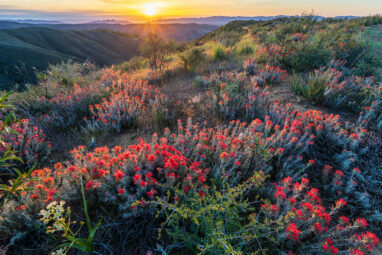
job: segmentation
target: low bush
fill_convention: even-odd
[[[378,96],[369,106],[365,106],[359,117],[358,123],[361,127],[381,133],[382,131],[382,96]],[[381,92],[381,85],[379,89]]]
[[[373,77],[364,78],[352,75],[351,71],[340,65],[345,62],[337,61],[332,61],[329,65],[322,67],[318,70],[304,78],[301,78],[295,75],[291,82],[291,88],[295,93],[315,102],[334,108],[345,109],[357,113],[361,111],[364,106],[368,105],[377,98],[380,90]]]
[[[257,58],[256,59],[258,62],[263,64],[275,66],[280,65],[285,57],[290,53],[288,49],[285,48],[278,44],[273,43],[269,44],[262,43],[259,46],[256,53]]]
[[[14,151],[16,156],[23,161],[15,160],[10,160],[9,166],[1,169],[1,174],[12,174],[12,169],[17,168],[23,170],[33,167],[35,164],[39,165],[46,161],[51,152],[52,148],[51,144],[46,140],[46,136],[41,129],[34,125],[27,119],[21,119],[23,120],[8,124],[4,124],[4,121],[0,121],[1,128],[6,128],[8,132],[2,132],[1,137],[0,154],[3,155],[8,152],[8,150]],[[3,125],[9,125],[6,127]]]
[[[226,72],[219,75],[215,73],[208,77],[202,77],[198,84],[204,84],[208,90],[207,94],[211,100],[212,106],[222,120],[231,120],[237,118],[242,118],[251,114],[251,110],[257,108],[252,105],[260,101],[256,100],[257,96],[263,97],[264,93],[260,92],[263,90],[254,85],[250,85],[246,76],[242,73],[234,73]]]
[[[166,96],[160,93],[160,91],[151,86],[147,85],[147,82],[130,80],[126,77],[124,81],[115,86],[111,87],[112,92],[109,99],[104,98],[102,104],[90,105],[89,106],[91,117],[85,119],[86,123],[84,129],[88,132],[95,133],[107,131],[111,133],[115,132],[119,133],[124,129],[135,127],[138,125],[138,120],[142,113],[148,114],[147,110],[156,108],[156,111],[166,111]],[[159,105],[162,107],[155,107],[155,105]]]
[[[215,47],[213,51],[213,60],[216,61],[222,61],[226,59],[226,55],[225,48],[223,46],[219,45]]]
[[[244,73],[248,76],[253,76],[257,74],[257,65],[255,61],[251,59],[247,60],[246,60],[243,65],[244,69]]]
[[[72,90],[67,90],[62,92],[58,92],[51,98],[43,97],[38,98],[39,103],[36,105],[28,107],[29,109],[34,108],[31,115],[36,117],[41,125],[43,125],[46,131],[51,133],[57,131],[62,131],[69,128],[78,127],[84,116],[89,116],[88,106],[101,100],[103,92],[96,86],[91,86],[87,88],[81,87],[75,83]]]
[[[267,67],[258,70],[258,76],[268,84],[276,83],[280,83],[281,82],[287,78],[286,70],[284,70],[279,67],[265,66]]]
[[[67,62],[63,62],[59,64],[55,65],[50,65],[45,73],[40,73],[39,77],[40,83],[50,84],[54,84],[65,87],[71,87],[75,84],[79,84],[82,86],[90,85],[91,82],[96,78],[97,74],[97,69],[95,65],[89,62],[80,63],[78,62],[69,61]]]
[[[234,188],[227,187],[220,189],[214,187],[200,198],[192,194],[186,194],[181,191],[176,191],[179,197],[175,202],[164,200],[137,203],[145,205],[159,204],[166,215],[166,232],[177,242],[182,242],[191,253],[201,252],[205,254],[227,253],[232,254],[240,254],[250,252],[277,252],[281,254],[338,254],[342,252],[347,254],[368,253],[380,243],[378,238],[374,233],[364,230],[368,225],[367,221],[362,218],[358,218],[352,221],[340,213],[346,205],[346,200],[338,199],[330,209],[326,209],[323,205],[317,189],[308,187],[309,180],[304,178],[299,182],[293,183],[290,177],[286,178],[276,186],[274,195],[275,205],[268,202],[261,205],[261,210],[252,204],[260,201],[251,202],[244,199],[252,191],[260,188],[264,183],[264,175],[259,171],[246,182]]]
[[[187,52],[180,56],[181,59],[183,63],[183,68],[187,71],[191,72],[195,72],[205,60],[206,58],[204,51],[200,49],[196,48],[195,48],[188,52]]]
[[[262,69],[257,69],[256,64],[252,61],[246,61],[244,64],[245,73],[241,73],[225,72],[219,75],[215,73],[208,77],[204,77],[198,78],[197,83],[200,86],[208,88],[207,94],[210,98],[213,107],[222,120],[244,119],[250,121],[255,117],[262,116],[261,105],[265,107],[265,98],[267,94],[267,89],[266,84],[278,83],[282,81],[287,77],[286,72],[278,67],[266,67]],[[254,73],[256,76],[247,77]]]
[[[123,63],[116,66],[116,69],[120,70],[124,72],[133,72],[145,67],[147,63],[146,62],[144,58],[139,56],[137,56],[132,58],[128,61]]]
[[[287,69],[293,72],[308,72],[313,70],[319,68],[329,62],[331,56],[331,52],[327,48],[323,47],[319,44],[312,44],[303,42],[305,43],[298,43],[291,46],[290,53],[285,56],[281,61],[281,65]]]
[[[237,44],[235,48],[236,48],[236,54],[239,56],[245,56],[252,55],[255,51],[254,46],[252,42],[245,42],[245,41]]]
[[[290,82],[290,86],[291,88],[296,94],[301,96],[313,102],[314,103],[323,103],[325,100],[325,93],[327,85],[329,81],[329,77],[315,73],[310,75],[307,80],[301,79],[298,75],[294,75],[291,80]]]

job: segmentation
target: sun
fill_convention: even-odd
[[[157,14],[158,10],[157,5],[155,4],[146,4],[142,6],[142,13],[147,16],[151,17]]]

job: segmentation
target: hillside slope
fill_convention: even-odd
[[[21,83],[24,81],[28,81],[34,76],[33,69],[42,70],[46,68],[48,64],[52,64],[70,59],[74,59],[80,61],[90,60],[100,66],[116,64],[129,59],[137,54],[140,42],[138,38],[108,31],[101,30],[83,31],[64,31],[47,28],[37,27],[0,30],[0,89],[11,87],[14,83]]]

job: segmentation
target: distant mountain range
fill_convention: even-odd
[[[132,22],[121,20],[109,19],[105,19],[107,20],[99,20],[87,22],[83,22],[86,24],[86,23],[89,24],[132,24]]]
[[[290,17],[292,16],[282,15],[278,15],[276,16],[255,16],[251,17],[239,16],[215,16],[200,18],[190,18],[168,19],[159,19],[154,21],[155,23],[162,24],[171,24],[175,23],[184,24],[190,23],[201,24],[208,24],[212,25],[221,26],[233,21],[242,20],[249,20],[262,21],[276,19],[286,17]],[[356,18],[356,16],[336,16],[338,17],[333,17],[339,19],[352,18]],[[325,18],[326,17],[320,16],[315,16],[316,18],[320,20]],[[299,17],[299,15],[295,15],[294,17]]]
[[[15,19],[17,20],[11,19],[2,19],[4,20],[0,20],[0,22],[2,21],[6,21],[20,23],[37,24],[62,24],[65,22],[54,20],[45,20],[27,19]]]
[[[41,24],[24,23],[12,21],[0,21],[0,29],[9,29],[33,27],[45,27],[60,30],[88,30],[101,29],[125,33],[132,34],[130,35],[144,36],[151,32],[157,33],[166,39],[171,39],[179,41],[190,41],[201,37],[217,28],[215,25],[203,24],[120,24],[108,22],[110,23],[92,23],[70,24],[62,23],[58,24],[40,23]]]

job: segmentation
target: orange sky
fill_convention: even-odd
[[[32,18],[51,19],[56,16],[59,19],[67,19],[79,17],[92,19],[103,18],[111,18],[124,19],[134,21],[144,21],[150,19],[146,14],[155,14],[154,18],[193,17],[222,15],[229,16],[268,16],[281,14],[288,15],[294,15],[313,10],[320,15],[326,16],[349,15],[367,15],[371,14],[382,13],[382,0],[268,0],[159,0],[157,1],[151,0],[67,0],[63,1],[55,0],[0,0],[0,18]]]

